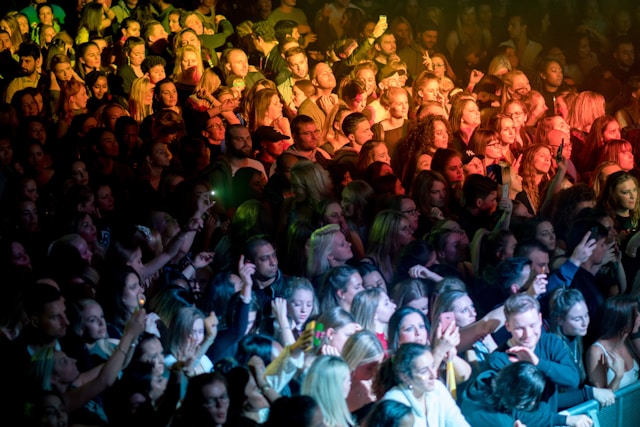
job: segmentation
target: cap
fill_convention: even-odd
[[[466,150],[463,154],[462,161],[463,165],[467,165],[470,161],[477,157],[478,159],[482,160],[486,157],[484,155],[476,154],[474,151],[470,150]]]
[[[263,141],[272,142],[276,142],[280,141],[284,139],[286,140],[290,139],[290,137],[279,132],[275,128],[271,126],[261,126],[252,134],[252,139],[255,143],[259,143]]]

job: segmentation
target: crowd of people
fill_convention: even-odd
[[[640,356],[640,197],[640,64],[633,49],[640,44],[640,6],[635,1],[465,1],[303,0],[259,1],[206,0],[2,0],[0,7],[0,259],[3,278],[0,318],[4,418],[12,425],[47,427],[88,426],[445,427],[592,426],[588,415],[568,415],[561,411],[594,398],[602,407],[615,404],[617,390],[638,381]]]

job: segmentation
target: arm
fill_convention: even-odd
[[[111,356],[104,364],[99,374],[96,378],[77,388],[73,389],[68,389],[64,394],[64,399],[67,411],[71,412],[78,409],[114,384],[118,374],[122,368],[129,353],[123,349],[130,349],[132,342],[144,331],[146,311],[141,309],[132,315],[132,317],[128,323],[119,344],[114,352]]]
[[[295,343],[295,338],[292,331],[288,317],[287,309],[286,300],[282,298],[276,298],[271,301],[272,310],[280,326],[281,334],[281,344],[286,347],[291,345]]]
[[[464,327],[460,329],[460,344],[456,347],[460,353],[470,349],[474,343],[497,330],[504,325],[505,321],[503,306],[501,305],[485,315],[484,317],[470,325]]]
[[[549,215],[553,198],[562,188],[562,184],[567,172],[567,164],[565,158],[561,161],[557,162],[558,169],[550,184],[543,203],[540,209],[541,213],[550,217],[552,215]]]
[[[304,354],[304,350],[312,347],[313,334],[313,330],[305,330],[295,342],[291,346],[286,346],[277,358],[267,366],[265,373],[266,379],[269,385],[279,392],[287,385],[299,370],[303,368],[305,359]]]
[[[612,368],[615,373],[613,380],[609,383],[607,373],[609,369],[609,363],[603,349],[596,345],[592,345],[587,351],[586,366],[585,366],[589,382],[596,387],[609,389],[614,391],[618,389],[621,380],[624,375],[624,360],[620,357],[613,354],[609,354],[612,360]]]

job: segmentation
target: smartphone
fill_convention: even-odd
[[[498,184],[502,184],[502,167],[498,164],[494,164],[487,166],[486,171],[488,176],[492,171],[495,178],[495,179]]]
[[[138,308],[142,308],[145,306],[146,302],[146,298],[144,294],[139,294],[137,298],[138,298]]]
[[[509,199],[509,184],[504,183],[502,187],[502,199],[504,200]]]
[[[387,21],[387,16],[385,15],[379,15],[379,21],[384,22],[386,23]]]
[[[215,200],[213,199],[215,195],[215,190],[213,190],[208,193],[208,199],[209,203],[213,202]]]
[[[446,330],[453,321],[454,323],[455,317],[453,312],[444,312],[440,314],[440,316],[439,320],[442,330],[442,331]]]
[[[595,226],[591,228],[590,232],[590,236],[588,240],[595,239],[593,240],[597,240],[598,232],[598,228],[599,227]]]
[[[558,150],[556,154],[556,161],[559,162],[563,161],[563,154],[564,142],[564,138],[563,138],[560,145],[559,144]]]

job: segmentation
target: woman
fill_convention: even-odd
[[[450,207],[455,204],[460,204],[461,193],[464,177],[462,158],[461,154],[457,151],[450,149],[438,149],[434,155],[432,162],[431,169],[432,171],[440,173],[447,181],[447,192],[449,195],[449,203]]]
[[[292,328],[293,336],[297,339],[303,331],[309,319],[316,316],[319,312],[318,301],[316,297],[314,288],[308,279],[300,277],[294,277],[289,280],[283,293],[283,297],[287,302],[287,313],[290,321],[288,326]],[[284,328],[288,325],[280,325],[280,328]]]
[[[180,99],[185,99],[192,94],[197,84],[202,77],[204,72],[200,51],[191,45],[186,45],[177,50],[175,66],[171,77],[179,91],[184,92],[184,98]]]
[[[448,216],[449,208],[449,202],[448,197],[449,193],[447,180],[439,172],[426,170],[419,172],[411,188],[410,194],[413,199],[420,214],[418,221],[419,224],[418,229],[414,234],[420,237],[425,235],[433,226],[438,221]]]
[[[86,75],[85,79],[86,85],[89,89],[90,97],[87,104],[87,109],[90,113],[94,113],[101,107],[114,102],[119,102],[126,105],[126,101],[119,97],[117,97],[110,93],[110,90],[107,73],[100,71],[92,71]]]
[[[347,427],[354,426],[355,424],[346,402],[351,386],[351,379],[349,373],[349,368],[347,364],[342,358],[334,356],[320,356],[314,360],[303,381],[300,393],[310,396],[315,399],[322,411],[324,419],[324,424],[328,427]]]
[[[516,196],[516,200],[518,200],[526,206],[528,211],[531,215],[535,215],[541,207],[544,201],[544,194],[542,190],[544,186],[549,180],[549,173],[551,166],[551,153],[548,147],[540,144],[535,144],[527,147],[523,153],[519,174],[523,180],[523,191]]]
[[[396,385],[384,395],[383,400],[393,400],[410,406],[415,418],[414,427],[422,426],[457,427],[469,426],[448,390],[438,379],[437,371],[434,362],[434,358],[429,348],[421,344],[410,343],[402,345],[394,355],[393,364],[393,371]]]
[[[521,101],[513,99],[508,101],[503,105],[502,112],[513,120],[515,131],[514,147],[517,151],[521,151],[525,147],[532,143],[533,138],[527,131],[528,111],[526,105]]]
[[[513,70],[508,72],[502,76],[504,86],[501,105],[506,106],[509,100],[516,100],[523,101],[531,90],[530,82],[525,73],[519,70]]]
[[[608,115],[596,118],[593,123],[590,131],[587,135],[585,141],[585,145],[580,159],[576,159],[576,164],[582,172],[592,172],[600,162],[598,162],[606,145],[609,141],[621,139],[620,126],[615,118]]]
[[[349,368],[351,376],[351,386],[346,400],[350,412],[355,414],[357,419],[361,420],[366,413],[370,411],[374,403],[378,400],[372,386],[373,381],[384,358],[385,352],[378,339],[375,334],[370,331],[364,330],[356,333],[349,338],[346,343],[342,352],[342,356]]]
[[[145,58],[145,43],[143,39],[139,37],[129,37],[125,42],[123,48],[123,52],[126,58],[127,63],[119,67],[117,71],[117,75],[121,82],[121,92],[123,95],[128,97],[131,91],[131,87],[134,80],[146,76],[142,68],[142,64]]]
[[[563,66],[555,59],[548,57],[541,60],[538,66],[538,71],[533,81],[532,88],[541,93],[544,98],[547,109],[548,115],[555,113],[555,98],[562,92],[563,80]]]
[[[82,343],[82,350],[91,357],[91,359],[99,362],[93,363],[91,367],[95,366],[107,360],[115,351],[116,343],[110,340],[107,333],[107,326],[102,308],[98,302],[92,299],[81,299],[73,304],[70,318],[73,331]],[[84,354],[78,354],[77,356],[84,356]]]
[[[413,107],[413,111],[415,114],[419,107],[430,101],[434,101],[441,105],[445,112],[448,111],[445,107],[445,100],[440,92],[439,85],[439,78],[431,72],[427,71],[423,71],[417,76],[412,85]]]
[[[334,224],[339,226],[347,241],[351,246],[355,262],[364,257],[364,246],[357,232],[350,229],[346,221],[341,204],[338,200],[332,199],[327,199],[322,205],[321,212],[322,216],[321,220],[321,224]]]
[[[409,133],[405,141],[399,144],[395,154],[392,158],[391,164],[395,172],[400,171],[400,175],[405,189],[410,189],[414,178],[420,171],[418,165],[420,161],[420,156],[425,155],[433,156],[438,148],[446,149],[452,140],[452,134],[451,127],[448,121],[444,116],[434,115],[430,115],[419,121],[416,125]]]
[[[226,424],[230,400],[226,378],[218,372],[199,375],[194,377],[189,380],[187,391],[185,396],[171,424],[172,427],[187,427],[197,425],[209,425],[213,427],[222,427]]]
[[[77,35],[75,41],[77,45],[88,42],[93,37],[98,36],[102,36],[105,29],[107,29],[111,24],[111,20],[108,18],[104,18],[104,6],[100,3],[89,3],[82,8],[79,21]],[[111,19],[115,18],[115,16],[109,8],[106,8],[107,13],[111,13],[112,15]]]
[[[80,409],[114,384],[120,371],[124,364],[133,343],[144,330],[145,320],[145,310],[141,310],[133,316],[113,353],[105,363],[93,370],[81,373],[79,372],[74,359],[69,359],[64,352],[51,347],[44,347],[36,351],[33,357],[30,375],[33,386],[40,389],[57,391],[62,394],[65,408],[69,413]],[[97,411],[94,415],[93,423],[100,419]],[[93,405],[96,410],[98,405]]]
[[[313,232],[309,240],[307,271],[307,276],[315,280],[331,268],[346,264],[353,256],[351,249],[351,244],[346,239],[340,228],[337,224],[329,224]]]
[[[388,328],[389,320],[393,314],[396,308],[396,304],[391,301],[385,291],[380,288],[371,288],[358,293],[354,298],[351,309],[351,313],[353,314],[356,321],[362,326],[365,331],[373,332],[380,342],[385,352],[388,348]]]
[[[291,130],[289,120],[283,116],[283,105],[279,93],[275,90],[266,88],[260,91],[255,96],[253,102],[253,110],[250,117],[249,124],[250,130],[254,131],[261,126],[273,126],[279,133],[291,137]]]
[[[77,46],[76,51],[76,62],[75,66],[77,75],[82,79],[85,79],[87,74],[93,71],[107,71],[102,69],[101,64],[101,56],[100,49],[96,43],[92,42],[86,42]]]
[[[577,96],[572,108],[569,112],[566,121],[569,125],[571,129],[571,139],[573,143],[573,158],[582,158],[582,150],[589,149],[585,147],[587,134],[588,134],[595,119],[605,115],[605,100],[604,96],[595,92],[587,91],[583,91]]]
[[[373,214],[372,204],[374,196],[373,188],[365,180],[355,180],[348,183],[343,190],[341,196],[341,203],[346,221],[350,229],[357,232],[362,242],[366,244],[368,236],[368,232]]]
[[[490,170],[489,166],[498,165],[502,159],[504,153],[502,149],[503,145],[501,142],[499,133],[494,130],[488,129],[479,129],[474,132],[469,144],[469,148],[474,154],[484,156],[482,171],[484,175]],[[506,145],[508,152],[509,150],[508,145]],[[498,180],[500,179],[496,176]]]
[[[396,256],[401,249],[414,239],[408,218],[404,214],[394,211],[386,210],[377,214],[372,225],[368,241],[367,255],[364,259],[378,267],[386,281],[390,282],[394,273],[394,261]]]
[[[189,376],[212,372],[213,364],[205,354],[217,334],[217,319],[213,313],[208,318],[198,309],[191,307],[182,307],[175,313],[167,331],[167,341],[168,353],[165,358],[165,366],[170,367],[179,360],[188,357],[188,362],[183,368]]]
[[[131,92],[129,98],[129,113],[138,123],[142,123],[145,118],[153,114],[153,108],[152,104],[153,102],[154,86],[147,77],[143,77],[134,80],[131,86]]]
[[[72,79],[64,83],[61,83],[61,89],[59,102],[57,111],[59,120],[58,123],[57,138],[60,139],[66,135],[72,120],[76,116],[87,112],[87,103],[89,99],[85,85],[77,80]]]
[[[626,140],[619,139],[615,140],[611,140],[605,145],[599,158],[599,163],[608,162],[613,162],[619,165],[622,171],[631,172],[635,169],[635,162],[632,144]]]
[[[631,384],[638,380],[640,369],[638,358],[635,354],[628,336],[637,333],[640,328],[640,313],[638,307],[638,302],[635,298],[625,295],[619,295],[605,300],[601,309],[601,318],[606,320],[600,324],[600,332],[597,341],[588,349],[586,357],[586,365],[587,375],[590,383],[597,387],[608,388],[614,391]]]
[[[391,87],[384,92],[380,98],[380,103],[383,108],[388,111],[388,117],[380,122],[384,130],[384,141],[391,154],[393,154],[399,141],[403,139],[407,134],[408,130],[408,123],[407,116],[409,107],[409,103],[407,91],[403,88],[399,88]]]
[[[262,418],[261,412],[269,408],[270,404],[263,394],[261,389],[258,385],[256,379],[249,369],[243,366],[238,366],[231,369],[226,375],[228,386],[228,392],[230,401],[227,419],[227,425],[232,425],[242,427],[259,426]]]
[[[451,110],[450,119],[453,135],[453,139],[451,143],[451,148],[463,154],[466,151],[473,133],[481,125],[481,117],[479,108],[473,98],[463,98],[454,102]]]
[[[330,269],[323,274],[320,279],[319,298],[321,310],[325,312],[339,306],[346,311],[350,312],[354,297],[360,292],[364,290],[362,283],[362,278],[355,268],[347,265],[342,265]]]
[[[518,145],[516,137],[517,135],[517,131],[514,119],[510,116],[503,114],[497,114],[492,120],[492,128],[498,133],[501,144],[502,154],[502,158],[509,163],[514,163],[515,160],[521,152],[524,147],[522,145]]]
[[[414,425],[415,419],[410,406],[391,400],[384,400],[376,404],[366,421],[368,427],[406,427]]]
[[[371,140],[364,143],[361,148],[355,168],[355,175],[362,178],[365,170],[374,162],[378,161],[389,164],[391,159],[389,155],[388,146],[385,141],[375,140]]]
[[[362,329],[350,313],[339,307],[335,307],[327,311],[324,311],[317,319],[317,324],[323,324],[325,333],[322,339],[322,343],[320,349],[320,353],[325,354],[334,354],[342,352],[347,341],[353,334]]]
[[[182,116],[182,109],[179,103],[177,89],[174,83],[168,79],[164,79],[155,84],[154,91],[154,99],[155,103],[154,107],[154,111],[167,110],[171,110]]]
[[[615,220],[614,228],[618,233],[620,241],[624,243],[620,247],[625,248],[627,239],[636,231],[640,217],[640,201],[638,197],[638,182],[636,178],[623,170],[610,175],[607,179],[597,202],[597,206],[606,210]]]

